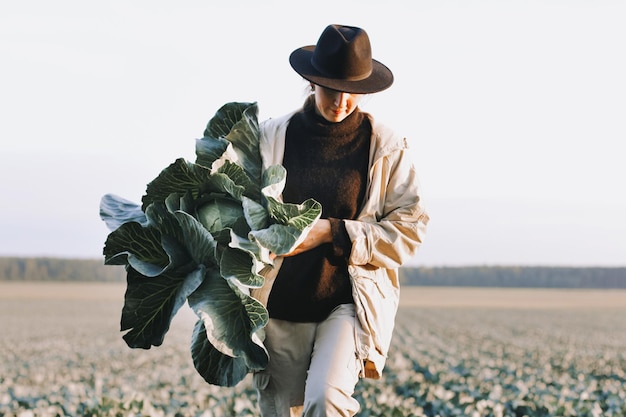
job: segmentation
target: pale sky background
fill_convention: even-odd
[[[257,101],[261,120],[286,113],[302,103],[306,83],[288,66],[288,54],[299,46],[314,44],[326,25],[334,23],[362,26],[370,35],[374,57],[390,67],[397,78],[390,90],[370,96],[362,107],[409,139],[423,189],[423,196],[432,219],[426,241],[411,264],[431,266],[488,265],[626,266],[626,151],[626,2],[621,0],[467,1],[238,1],[155,1],[13,0],[0,4],[0,256],[40,256],[100,258],[108,230],[98,215],[100,196],[110,192],[140,203],[146,184],[178,157],[195,160],[194,147],[207,122],[221,105],[230,101]]]

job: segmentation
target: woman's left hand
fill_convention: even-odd
[[[327,219],[320,219],[316,222],[315,222],[302,243],[291,252],[281,256],[289,257],[308,251],[322,244],[332,242],[332,237],[330,221]]]

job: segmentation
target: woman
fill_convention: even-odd
[[[372,58],[369,38],[365,31],[356,27],[330,25],[322,33],[316,45],[299,48],[290,55],[290,63],[294,70],[310,82],[312,92],[301,109],[280,118],[266,120],[262,125],[261,151],[264,167],[281,164],[287,169],[287,179],[282,198],[286,202],[298,203],[312,197],[322,204],[322,216],[314,225],[302,244],[291,253],[275,260],[275,267],[266,275],[265,287],[254,295],[266,304],[270,315],[265,342],[270,359],[267,369],[254,375],[262,416],[352,416],[358,412],[359,404],[352,396],[359,377],[380,377],[391,338],[399,296],[398,267],[412,257],[422,241],[428,218],[420,200],[417,177],[407,151],[406,141],[375,121],[372,116],[359,110],[358,104],[364,95],[387,89],[393,83],[393,75],[387,67]]]

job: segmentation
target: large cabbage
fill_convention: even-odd
[[[285,169],[278,165],[263,171],[259,149],[258,109],[256,103],[232,103],[225,104],[208,123],[203,138],[196,141],[196,161],[176,160],[149,183],[141,205],[112,194],[103,195],[100,206],[100,215],[111,231],[107,238],[103,252],[106,265],[125,265],[127,272],[127,286],[121,320],[121,331],[127,331],[123,337],[129,347],[146,349],[161,345],[176,313],[187,302],[199,317],[192,335],[191,353],[195,368],[208,383],[223,386],[234,386],[250,372],[264,369],[269,361],[263,342],[263,329],[269,318],[264,306],[250,295],[250,289],[263,286],[262,269],[272,267],[271,253],[277,255],[288,253],[298,244],[321,213],[320,203],[310,199],[299,205],[282,203],[280,198],[286,179]]]

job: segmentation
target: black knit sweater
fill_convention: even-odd
[[[292,257],[285,258],[273,286],[268,303],[269,317],[297,322],[319,322],[325,319],[337,305],[353,302],[347,262],[351,249],[351,242],[341,219],[355,219],[364,198],[367,182],[371,127],[369,119],[358,109],[340,123],[331,123],[315,113],[314,103],[309,98],[302,110],[292,117],[287,129],[283,164],[288,172],[283,197],[285,202],[300,203],[309,198],[314,198],[322,204],[322,218],[330,219],[333,242]]]

